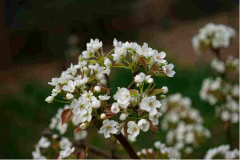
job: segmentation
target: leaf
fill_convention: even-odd
[[[76,158],[79,159],[84,159],[85,157],[85,155],[83,151],[79,151],[81,152],[78,152]]]
[[[88,81],[88,83],[90,83],[95,80],[96,80],[96,77],[90,77]]]
[[[104,61],[104,57],[101,57],[97,60],[101,63],[105,62]]]
[[[80,127],[80,125],[83,123],[79,123],[79,124],[75,130],[74,134],[75,132],[75,134],[79,132],[83,131]]]
[[[130,95],[134,97],[137,97],[138,95],[138,91],[134,89],[130,89],[132,90],[128,90],[130,91]]]
[[[143,67],[146,68],[147,66],[146,61],[142,58],[140,56],[139,60]]]
[[[124,67],[126,66],[122,63],[116,63],[112,66],[124,66]]]
[[[62,121],[62,125],[69,121],[73,115],[72,110],[73,109],[66,109],[62,112],[61,117]]]
[[[101,87],[101,92],[109,91],[110,89],[111,88],[107,88]]]
[[[106,113],[106,119],[110,119],[110,118],[115,116],[117,114],[113,113]]]
[[[153,89],[148,92],[148,96],[153,96],[159,94],[163,92],[163,89]]]
[[[156,125],[153,125],[151,121],[149,121],[150,125],[150,129],[153,131],[158,133],[158,129]]]

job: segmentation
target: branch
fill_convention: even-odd
[[[102,150],[97,147],[87,143],[83,141],[78,142],[80,143],[74,142],[73,143],[74,145],[80,148],[86,149],[88,147],[90,152],[94,153],[98,155],[100,155],[106,158],[112,158],[121,159],[121,157],[114,155],[112,157],[112,154],[104,151],[105,150]],[[43,132],[43,136],[46,137],[52,138],[53,133],[52,135],[51,131],[47,130],[46,130],[44,131]],[[58,141],[59,140],[63,137],[58,137]]]
[[[120,134],[116,135],[115,133],[114,135],[115,137],[121,144],[125,149],[129,155],[131,157],[129,158],[135,159],[139,159],[139,158],[136,153],[132,146],[128,141],[122,134],[121,132]]]
[[[132,89],[132,88],[135,83],[134,79],[129,85],[127,88],[128,89]]]

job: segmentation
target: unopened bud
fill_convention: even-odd
[[[86,123],[82,123],[80,126],[81,129],[86,129],[87,125]]]
[[[105,119],[106,118],[106,114],[104,113],[103,112],[100,116],[101,119]]]
[[[100,92],[101,91],[101,87],[99,86],[95,86],[94,89],[95,92]]]

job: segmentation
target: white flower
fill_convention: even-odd
[[[42,148],[48,148],[51,144],[48,140],[47,138],[43,137],[42,136],[37,145]]]
[[[110,137],[110,133],[115,134],[116,134],[118,130],[117,129],[116,127],[118,123],[116,121],[112,120],[109,120],[107,119],[103,121],[103,126],[101,127],[99,132],[102,134],[104,134],[105,138],[109,138]]]
[[[159,64],[166,63],[166,60],[163,59],[166,57],[166,53],[164,52],[160,52],[159,54],[157,50],[154,50],[154,53],[153,58],[154,62],[157,62]]]
[[[88,132],[85,130],[82,131],[77,133],[74,133],[74,139],[78,141],[79,140],[84,140],[87,136]]]
[[[163,93],[165,94],[168,93],[168,87],[167,86],[163,86],[161,89],[163,89]]]
[[[112,64],[112,63],[109,59],[105,57],[104,60],[104,65],[108,68],[110,68]]]
[[[214,58],[211,62],[211,67],[216,70],[216,71],[220,73],[224,73],[225,71],[225,64],[221,61],[216,58]]]
[[[53,96],[48,96],[45,100],[46,102],[51,103],[53,102],[54,98]]]
[[[146,82],[149,83],[153,83],[153,78],[152,80],[151,75],[149,75],[145,77]]]
[[[46,157],[42,155],[41,154],[39,147],[36,147],[36,150],[32,152],[33,159],[37,160],[40,159],[42,160],[46,160]]]
[[[68,147],[64,149],[65,150],[60,151],[60,158],[65,158],[69,156],[70,156],[70,154],[74,152],[75,148],[73,146],[72,148]]]
[[[116,101],[117,99],[117,103],[121,106],[119,107],[126,108],[127,108],[128,104],[129,105],[131,97],[130,94],[129,90],[125,88],[119,88],[118,86],[118,91],[116,93],[113,97]]]
[[[78,114],[83,115],[87,113],[87,109],[90,105],[89,103],[85,98],[81,97],[78,99],[79,100],[75,99],[73,100],[71,104],[71,106],[73,109],[73,111],[72,112],[77,115]]]
[[[228,121],[230,118],[230,113],[229,112],[225,110],[225,112],[224,110],[221,114],[221,117],[223,121]]]
[[[188,145],[189,144],[193,143],[195,139],[194,134],[193,132],[188,132],[185,137],[185,141]]]
[[[67,92],[66,98],[69,99],[73,99],[74,97],[72,94],[68,93]]]
[[[63,134],[67,131],[68,123],[66,123],[62,125],[61,121],[59,121],[59,122],[56,129],[59,130],[60,134]]]
[[[59,143],[60,148],[63,149],[63,150],[72,146],[72,142],[71,141],[70,142],[68,138],[64,137],[63,136]]]
[[[127,115],[124,113],[122,113],[119,118],[121,121],[127,120],[126,119]]]
[[[96,40],[91,39],[89,44],[88,42],[87,45],[87,50],[93,50],[94,52],[102,47],[102,42],[98,40],[100,39],[94,39]]]
[[[138,83],[142,83],[145,79],[146,75],[142,72],[140,73],[134,77],[135,82]]]
[[[144,43],[141,49],[140,47],[137,52],[138,55],[143,56],[147,58],[151,57],[154,53],[152,49],[153,48],[149,48],[147,43]]]
[[[102,101],[111,99],[110,98],[110,96],[105,95],[101,95],[97,97]]]
[[[128,127],[127,132],[128,132],[130,136],[135,137],[137,137],[138,134],[139,136],[140,130],[137,124],[133,121],[129,121],[127,125]]]
[[[99,86],[95,86],[94,89],[94,91],[99,92],[101,91],[101,87]]]
[[[85,85],[88,81],[89,79],[90,78],[85,75],[84,74],[84,78],[80,75],[79,75],[76,77],[74,83],[75,81],[75,86],[80,86]]]
[[[62,88],[63,90],[67,92],[72,92],[70,93],[74,92],[75,88],[75,82],[71,80],[69,80],[67,85],[64,85]]]
[[[158,125],[159,121],[160,120],[158,120],[161,115],[162,117],[162,113],[158,112],[153,116],[149,115],[149,119],[151,120],[153,125]]]
[[[151,116],[153,116],[157,114],[157,108],[160,108],[161,104],[160,101],[156,100],[156,97],[154,96],[150,97],[147,97],[143,98],[143,99],[140,104],[140,107],[141,109],[146,111],[150,113]]]
[[[176,72],[173,70],[174,66],[173,64],[169,64],[167,65],[162,67],[165,74],[167,74],[168,77],[173,77]]]
[[[138,126],[141,130],[145,132],[149,130],[150,123],[144,119],[142,119],[138,122]]]
[[[121,110],[120,109],[118,105],[118,103],[113,103],[111,108],[111,112],[113,113],[117,113]]]
[[[101,119],[105,119],[106,118],[106,114],[104,113],[103,112],[100,116]]]

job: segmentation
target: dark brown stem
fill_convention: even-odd
[[[139,158],[136,153],[132,146],[129,142],[122,134],[121,132],[120,134],[116,135],[114,135],[115,137],[121,144],[125,149],[129,155],[131,157],[129,158],[135,159],[139,159]]]
[[[135,84],[134,79],[129,85],[127,88],[128,89],[132,89],[133,85]]]
[[[135,159],[139,159],[139,158],[134,150],[132,146],[124,136],[120,133],[121,134],[116,135],[114,134],[115,137],[121,144],[125,149],[129,155],[131,157],[129,158]],[[110,85],[109,81],[109,78],[107,74],[105,74],[105,75],[107,82],[107,87],[108,89]],[[130,86],[130,88],[133,86],[134,82],[135,81],[133,81]],[[110,95],[110,90],[108,94]]]

